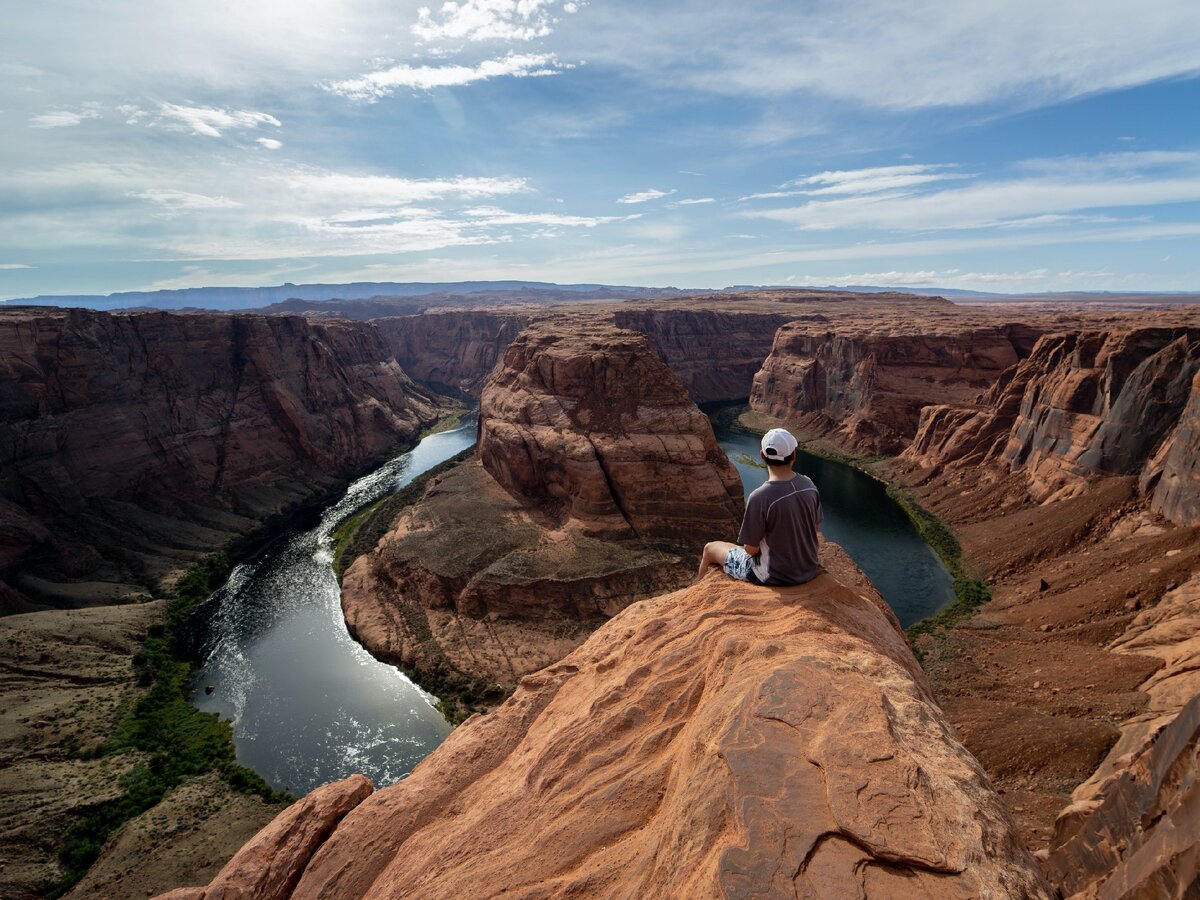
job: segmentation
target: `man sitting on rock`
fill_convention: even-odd
[[[810,478],[792,471],[798,441],[787,431],[776,427],[762,437],[760,456],[768,467],[769,479],[750,494],[737,544],[721,541],[710,542],[705,546],[700,562],[699,577],[711,568],[721,566],[730,577],[760,585],[776,586],[806,583],[818,573],[818,530],[822,521],[822,510],[819,492]]]

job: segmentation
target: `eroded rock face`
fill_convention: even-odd
[[[432,313],[374,320],[374,324],[387,340],[398,362],[411,377],[423,382],[448,385],[474,394],[478,393],[507,346],[532,319],[534,314],[489,310]]]
[[[510,346],[481,394],[479,458],[496,481],[519,498],[557,510],[563,519],[592,537],[636,539],[694,551],[714,536],[737,531],[743,507],[741,479],[716,442],[711,426],[667,367],[652,352],[644,336],[601,324],[541,323],[525,331]]]
[[[359,557],[342,576],[342,607],[350,633],[378,658],[414,669],[423,676],[457,673],[463,678],[511,689],[522,676],[557,661],[579,645],[594,628],[634,600],[677,587],[695,563],[632,541],[598,540],[565,528],[511,496],[473,459],[432,482],[423,497],[400,517],[371,553]]]
[[[1152,508],[1178,524],[1200,524],[1200,369],[1192,379],[1190,395],[1176,426],[1154,457],[1143,469],[1141,484],[1143,491],[1152,491]]]
[[[1075,495],[1087,488],[1088,478],[1098,474],[1139,475],[1143,491],[1153,493],[1155,507],[1178,524],[1200,523],[1200,480],[1197,476],[1196,452],[1200,403],[1195,385],[1200,366],[1200,328],[1117,329],[1106,331],[1081,331],[1045,336],[1029,355],[975,403],[937,405],[923,410],[918,432],[904,459],[922,466],[965,465],[990,462],[1025,474],[1031,495],[1039,501]]]
[[[618,308],[610,312],[603,306],[591,312],[559,309],[544,311],[510,311],[501,309],[454,312],[431,312],[420,315],[377,319],[372,322],[388,340],[399,363],[415,379],[428,383],[449,385],[477,395],[515,336],[534,321],[583,322],[612,322],[621,328],[646,334],[652,350],[661,358],[697,403],[746,398],[754,376],[769,353],[776,329],[791,320],[824,321],[825,317],[819,313],[737,312],[709,309]]]
[[[24,310],[0,312],[0,525],[0,558],[48,581],[92,579],[97,602],[105,602],[102,584],[128,581],[149,587],[256,523],[368,466],[436,417],[431,404],[399,368],[379,334],[362,323],[308,321],[302,318],[151,313],[114,315],[84,310]],[[31,590],[18,571],[18,589]],[[49,541],[38,524],[54,532]]]
[[[1048,872],[1065,895],[1100,898],[1192,896],[1200,884],[1200,575],[1165,595],[1155,606],[1142,612],[1110,649],[1120,653],[1158,657],[1164,664],[1140,688],[1150,696],[1147,711],[1124,722],[1117,742],[1094,775],[1074,791],[1071,805],[1059,815],[1048,859]]]
[[[777,328],[792,320],[826,321],[822,314],[744,313],[707,310],[632,309],[615,311],[612,319],[618,327],[645,334],[653,350],[666,364],[697,403],[742,399],[748,396],[755,376],[770,352]]]
[[[827,544],[825,560],[842,578],[825,573],[806,585],[782,589],[756,588],[713,574],[690,588],[630,606],[563,661],[523,680],[515,695],[496,712],[467,722],[403,781],[374,793],[350,812],[306,864],[293,898],[457,897],[486,895],[688,897],[778,896],[957,897],[1047,897],[1051,895],[980,768],[952,736],[893,617],[859,574]]]
[[[856,452],[891,453],[900,452],[917,433],[922,407],[934,403],[967,403],[993,384],[1006,370],[1015,365],[1032,342],[1028,327],[984,325],[912,322],[834,325],[824,330],[818,323],[793,322],[779,329],[771,353],[754,379],[751,405],[756,411],[797,423],[836,440],[843,446]]]

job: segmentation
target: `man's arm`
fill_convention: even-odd
[[[765,534],[765,526],[763,506],[760,496],[752,495],[746,509],[741,529],[737,540],[744,548],[746,553],[751,556],[758,556],[761,542]]]

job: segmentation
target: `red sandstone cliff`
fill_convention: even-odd
[[[381,458],[395,443],[412,438],[436,416],[425,393],[418,391],[393,359],[384,341],[370,326],[299,318],[151,313],[114,315],[84,310],[23,309],[0,312],[0,561],[6,580],[35,600],[55,603],[110,602],[142,587],[149,587],[267,517],[332,486]]]
[[[684,590],[634,605],[609,622],[563,661],[523,680],[515,695],[496,712],[469,720],[403,781],[365,797],[360,778],[317,789],[244,847],[209,887],[175,891],[176,900],[238,896],[316,898],[515,896],[652,897],[847,896],[872,897],[1047,897],[1051,895],[981,769],[951,734],[891,614],[860,575],[827,544],[826,563],[842,575],[787,589],[754,588],[715,574]]]
[[[617,327],[645,334],[652,349],[667,364],[696,403],[743,399],[748,396],[754,377],[769,354],[778,328],[792,320],[825,321],[820,313],[736,312],[708,309],[660,309],[619,309],[612,316]]]
[[[920,466],[969,465],[993,462],[1006,469],[1023,472],[1031,495],[1038,500],[1061,498],[1084,491],[1090,476],[1100,474],[1139,475],[1143,490],[1153,495],[1154,507],[1179,524],[1200,523],[1200,480],[1197,476],[1196,451],[1200,401],[1195,384],[1200,368],[1200,328],[1129,328],[1048,335],[1039,341],[1030,356],[1004,375],[976,403],[934,405],[923,410],[917,436],[903,457]]]
[[[1029,352],[1035,334],[1026,326],[975,324],[944,315],[935,321],[924,321],[918,311],[911,320],[838,323],[825,327],[815,323],[794,322],[779,329],[771,353],[754,379],[751,401],[753,410],[796,423],[860,453],[899,453],[917,432],[922,407],[932,403],[965,402],[974,398]]]
[[[483,310],[456,312],[431,312],[412,316],[375,319],[373,323],[387,339],[399,363],[413,378],[427,383],[448,385],[477,394],[515,336],[533,321],[614,322],[618,327],[645,334],[654,350],[697,403],[746,398],[754,376],[769,353],[777,327],[796,318],[823,322],[821,313],[806,312],[752,311],[741,312],[710,309],[615,308],[600,304],[593,309],[530,311]]]
[[[650,350],[645,336],[604,325],[578,323],[532,326],[511,343],[481,398],[479,456],[488,472],[509,491],[532,502],[560,506],[563,517],[594,537],[628,537],[695,550],[712,536],[736,530],[742,510],[742,487],[739,476],[718,446],[710,424],[666,366]]]
[[[465,311],[428,313],[410,316],[374,319],[373,323],[387,341],[398,362],[410,376],[422,382],[448,385],[471,393],[478,393],[507,346],[533,318],[533,313],[496,310]]]

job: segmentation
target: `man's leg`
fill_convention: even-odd
[[[702,578],[710,568],[722,568],[730,550],[739,545],[723,541],[714,541],[707,543],[701,555],[697,578]]]

